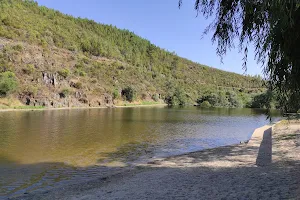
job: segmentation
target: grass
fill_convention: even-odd
[[[28,106],[21,103],[20,101],[13,97],[7,97],[3,98],[0,98],[0,110],[6,110],[10,109],[21,110],[36,110],[47,109],[47,107],[41,106]],[[129,102],[119,101],[117,104],[117,106],[132,106],[151,105],[158,105],[162,104],[161,102],[147,101],[141,101]],[[75,108],[77,107],[72,107]]]
[[[4,97],[0,98],[0,108],[3,109],[12,108],[16,107],[23,106],[23,105],[19,100],[14,97],[10,96],[6,97]]]
[[[158,105],[162,104],[161,102],[147,101],[138,101],[134,102],[120,102],[116,105],[119,106],[133,106],[148,105]]]
[[[3,109],[9,109],[11,108],[5,105],[0,105],[0,110]]]
[[[15,109],[20,109],[24,110],[29,109],[45,109],[45,107],[43,106],[28,106],[23,104],[17,99],[15,97],[9,96],[10,97],[6,97],[0,98],[0,110]]]
[[[0,105],[0,110],[7,110],[11,109],[20,110],[37,110],[46,109],[46,107],[40,106],[24,106],[26,105],[22,106],[16,106],[12,107]]]
[[[162,103],[160,102],[146,101],[145,101],[143,101],[142,100],[141,105],[157,105]]]
[[[27,106],[23,105],[25,106],[17,106],[12,108],[15,109],[25,109],[23,110],[28,109],[44,109],[47,107],[41,106]]]

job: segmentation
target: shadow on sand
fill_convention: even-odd
[[[271,164],[272,162],[272,128],[268,128],[270,129],[265,130],[263,136],[263,137],[259,150],[258,155],[256,161],[256,165],[259,166],[266,166]]]

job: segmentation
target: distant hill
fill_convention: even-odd
[[[207,102],[216,106],[237,107],[245,106],[251,102],[252,97],[264,91],[263,82],[259,77],[245,76],[220,70],[196,63],[180,57],[159,47],[127,30],[121,30],[113,26],[100,24],[88,19],[76,18],[39,5],[33,1],[25,0],[0,0],[0,69],[1,77],[7,77],[7,71],[12,72],[17,77],[2,78],[2,87],[0,79],[0,92],[4,98],[19,99],[24,105],[55,107],[90,106],[122,105],[126,101],[139,103],[166,102],[170,104],[190,104]],[[8,88],[5,81],[15,78],[16,86]],[[0,99],[0,103],[10,106],[9,102]],[[238,103],[231,102],[233,97]]]

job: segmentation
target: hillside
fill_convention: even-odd
[[[64,107],[122,105],[125,101],[134,102],[166,102],[170,104],[189,104],[208,102],[216,106],[239,107],[250,105],[253,97],[263,91],[263,82],[260,78],[241,75],[220,70],[192,62],[156,46],[144,39],[127,30],[120,30],[113,26],[100,24],[90,20],[72,17],[51,9],[38,6],[34,1],[10,0],[0,0],[0,92],[4,98],[0,99],[0,103],[10,106],[10,102],[3,99],[19,99],[24,105],[54,107]]]

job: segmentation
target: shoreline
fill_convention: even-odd
[[[110,107],[111,106],[107,106],[91,107],[71,107],[53,108],[24,108],[24,109],[19,108],[13,109],[15,108],[0,109],[0,112],[5,112],[22,111],[47,111],[64,110],[76,110],[93,109],[106,109],[123,108],[127,108],[144,107],[150,107],[167,106],[167,104],[154,104],[144,105],[140,104],[142,105],[136,105],[120,106],[116,106],[114,105]]]
[[[215,147],[213,148],[209,148],[197,151],[190,152],[177,155],[164,157],[150,160],[146,165],[150,164],[151,165],[162,165],[161,161],[177,159],[179,159],[183,157],[190,156],[194,154],[200,154],[204,153],[208,151],[216,151],[232,147],[244,146],[252,149],[252,153],[256,153],[257,154],[259,149],[258,149],[262,142],[264,138],[264,132],[269,131],[273,132],[273,128],[278,124],[279,124],[284,120],[280,120],[280,121],[265,125],[261,127],[255,129],[252,134],[250,139],[247,141],[240,141],[240,143],[233,144],[229,145]],[[146,164],[142,164],[140,165],[136,165],[139,166],[143,166]],[[252,162],[253,160],[255,158],[252,158]]]
[[[259,154],[261,144],[263,143],[265,131],[271,129],[281,122],[281,121],[272,125],[268,125],[255,129],[248,143],[235,144],[208,149],[172,156],[150,160],[146,163],[142,163],[131,166],[127,166],[116,172],[112,172],[104,176],[96,177],[93,179],[80,182],[73,182],[72,184],[64,185],[63,189],[56,186],[52,189],[34,192],[20,196],[17,196],[16,199],[40,199],[46,196],[48,197],[46,199],[60,198],[64,199],[71,196],[76,199],[82,193],[78,194],[77,190],[79,190],[83,193],[90,193],[90,190],[98,190],[111,182],[116,183],[120,181],[130,182],[131,177],[139,176],[145,173],[155,177],[157,174],[159,175],[166,170],[168,172],[174,170],[178,170],[180,171],[175,173],[182,173],[181,169],[189,168],[194,169],[200,168],[204,171],[211,170],[226,169],[238,167],[239,168],[243,166],[257,168],[257,158]],[[90,199],[97,199],[95,195],[93,198],[87,198]],[[213,174],[215,172],[208,172]],[[140,181],[142,177],[137,180]]]
[[[257,128],[253,133],[248,143],[235,144],[208,149],[167,157],[154,159],[148,162],[123,167],[115,171],[113,170],[106,174],[101,174],[90,179],[83,180],[79,181],[73,180],[67,184],[57,185],[50,189],[44,189],[26,192],[20,196],[9,196],[10,199],[114,199],[118,198],[125,199],[147,199],[144,194],[153,194],[155,199],[165,196],[176,195],[169,199],[183,199],[176,196],[178,192],[187,199],[216,199],[227,198],[227,195],[234,195],[229,198],[245,197],[245,191],[247,194],[247,199],[274,199],[291,198],[295,197],[295,183],[299,189],[300,181],[296,178],[300,176],[300,167],[297,163],[300,158],[300,149],[296,148],[297,137],[295,133],[300,136],[300,123],[296,120],[283,120]],[[193,189],[196,184],[198,193],[205,196],[194,196]],[[293,188],[292,192],[285,192],[291,187]],[[213,191],[207,192],[211,187]],[[164,184],[165,188],[160,186]]]

